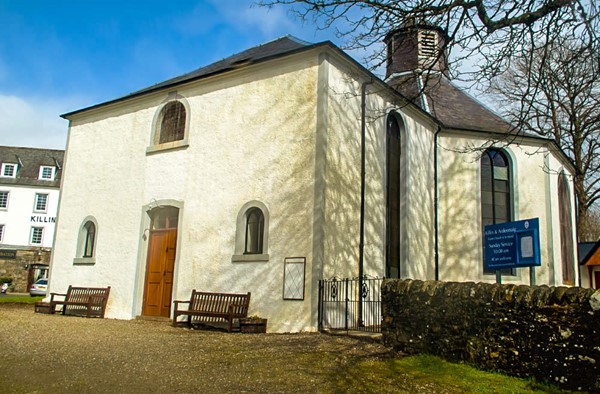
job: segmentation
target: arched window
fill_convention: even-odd
[[[509,161],[505,153],[497,149],[487,149],[481,157],[481,191],[482,213],[482,221],[483,225],[495,224],[507,222],[512,220],[510,176],[510,168]]]
[[[573,285],[575,280],[574,269],[574,254],[573,231],[570,194],[567,178],[563,171],[558,178],[558,192],[559,214],[560,228],[561,250],[563,281],[564,284]]]
[[[184,105],[179,101],[170,101],[162,108],[160,118],[160,127],[158,143],[161,144],[176,141],[183,140],[185,136],[186,118],[186,110]]]
[[[259,208],[254,207],[249,210],[246,215],[245,247],[244,254],[262,254],[263,247],[262,243],[264,231],[264,216],[262,212]]]
[[[231,262],[257,262],[269,260],[268,247],[269,212],[265,204],[259,201],[254,200],[244,204],[238,213],[236,224],[235,249]]]
[[[96,232],[96,228],[95,224],[91,221],[87,221],[84,226],[84,238],[83,253],[82,257],[94,257],[94,252]]]
[[[486,150],[481,157],[481,208],[482,230],[488,225],[508,222],[513,220],[512,206],[511,185],[511,171],[509,159],[505,153],[499,149],[492,148]],[[502,270],[502,274],[514,275],[517,273],[513,270]],[[493,274],[493,271],[484,271],[485,274]]]
[[[77,247],[77,254],[74,260],[74,264],[95,264],[96,251],[98,232],[98,224],[93,216],[87,216],[82,222],[79,232]]]
[[[386,250],[386,277],[391,278],[399,278],[401,274],[401,135],[404,131],[404,123],[398,114],[390,113],[387,120],[386,131],[386,139],[387,143],[386,156],[387,211]]]

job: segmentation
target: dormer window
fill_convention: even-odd
[[[1,169],[1,176],[4,177],[15,178],[16,176],[18,165],[13,163],[3,163]]]
[[[38,179],[40,180],[44,180],[53,181],[55,178],[55,174],[56,168],[53,166],[40,166]]]

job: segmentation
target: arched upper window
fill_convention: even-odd
[[[98,233],[98,225],[94,217],[88,216],[83,221],[79,231],[76,256],[74,260],[74,264],[95,264],[96,249]]]
[[[184,105],[179,101],[170,101],[162,108],[160,118],[160,127],[158,143],[161,144],[174,141],[183,140],[185,136],[186,116],[186,110]]]
[[[571,201],[567,177],[563,171],[558,178],[558,193],[559,215],[560,228],[561,250],[563,280],[563,284],[574,285],[575,280],[574,267],[575,263],[574,256],[573,229],[571,211]]]
[[[151,154],[156,152],[173,149],[184,148],[188,146],[188,139],[190,116],[190,106],[184,97],[175,92],[170,92],[168,96],[158,108],[154,116],[152,127],[152,134],[149,147],[148,145],[146,152]]]
[[[234,262],[253,261],[251,262],[266,261],[269,259],[268,248],[269,212],[266,205],[259,201],[254,200],[244,204],[238,213],[236,224],[235,248],[232,260]]]
[[[262,212],[259,208],[254,207],[247,211],[246,216],[245,247],[244,254],[262,254],[263,248],[262,242],[264,234],[264,216]]]
[[[513,221],[512,202],[511,171],[510,162],[506,153],[499,149],[491,148],[485,151],[481,158],[481,208],[482,230],[487,225],[503,223]],[[515,270],[502,270],[502,274],[516,274]],[[488,271],[483,272],[489,274],[495,273]]]

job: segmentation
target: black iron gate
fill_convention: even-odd
[[[381,306],[381,288],[382,278],[350,278],[341,279],[334,277],[332,279],[319,281],[319,293],[318,326],[319,330],[335,330],[375,332],[381,332],[381,321],[382,317]]]

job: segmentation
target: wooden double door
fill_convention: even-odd
[[[145,316],[169,317],[171,307],[175,259],[176,255],[177,228],[168,228],[150,230],[146,275],[142,313]]]

